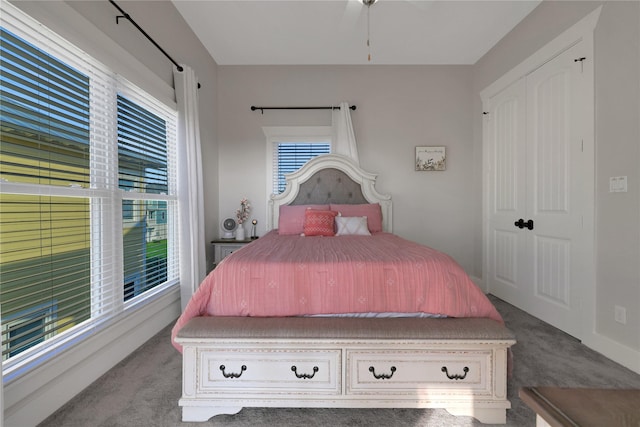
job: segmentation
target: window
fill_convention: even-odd
[[[118,163],[120,188],[127,193],[122,200],[124,268],[124,277],[136,277],[134,281],[125,281],[124,290],[124,300],[126,301],[166,282],[168,277],[168,209],[170,201],[167,197],[169,184],[170,160],[176,155],[169,155],[170,145],[167,140],[167,122],[161,117],[122,95],[118,95]],[[176,209],[170,209],[172,215]],[[140,199],[143,194],[146,199]]]
[[[274,172],[274,194],[282,193],[285,189],[286,182],[285,179],[285,174],[291,173],[297,170],[309,160],[319,155],[330,153],[330,143],[312,143],[294,142],[282,143],[277,143],[277,147],[274,151],[274,163],[275,167]]]
[[[7,30],[0,28],[1,53],[0,62],[1,85],[0,90],[0,129],[2,133],[0,144],[0,177],[9,182],[30,185],[20,194],[4,193],[0,195],[0,236],[2,240],[0,251],[0,297],[3,324],[20,325],[3,330],[2,344],[4,360],[30,348],[57,333],[52,321],[32,313],[36,309],[48,312],[53,318],[70,319],[64,322],[82,322],[91,316],[90,298],[91,276],[90,249],[90,199],[86,197],[68,197],[62,195],[62,186],[87,188],[90,183],[89,79],[85,74],[62,62]],[[35,190],[50,187],[53,194],[60,192],[58,196],[38,196]]]
[[[88,76],[57,59],[4,29],[1,29],[1,70],[2,156],[2,176],[6,181],[61,186],[75,185],[88,188],[89,182],[90,117],[89,110],[89,94],[90,88]]]
[[[281,194],[285,189],[285,175],[297,170],[309,160],[321,154],[329,154],[331,150],[331,127],[262,127],[267,139],[268,148],[267,170],[268,194]]]
[[[0,177],[3,181],[0,196],[0,300],[2,316],[2,357],[5,374],[27,357],[34,358],[50,345],[71,345],[67,333],[89,331],[98,323],[135,309],[138,302],[178,283],[176,148],[176,108],[159,102],[12,7],[3,2],[0,30]]]

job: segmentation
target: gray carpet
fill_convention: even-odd
[[[129,426],[133,427],[164,426],[198,427],[219,426],[232,427],[277,426],[435,426],[477,426],[484,425],[469,417],[455,417],[442,410],[416,409],[282,409],[246,408],[236,415],[220,415],[204,423],[184,423],[180,422],[181,412],[177,404],[181,391],[181,355],[170,345],[170,325],[42,423],[41,427]],[[579,341],[495,297],[491,298],[509,328],[516,334],[517,344],[513,347],[514,361],[513,377],[508,381],[509,397],[513,408],[507,411],[507,425],[520,427],[535,426],[535,415],[517,396],[519,387],[533,385],[576,387],[640,388],[640,376],[582,345]]]

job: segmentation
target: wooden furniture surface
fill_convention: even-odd
[[[583,427],[640,427],[640,389],[603,389],[581,388],[543,387],[524,387],[519,392],[520,397],[537,415],[537,426],[570,427],[578,426]]]
[[[506,410],[512,406],[507,399],[507,372],[508,348],[515,343],[514,336],[504,325],[490,319],[464,318],[437,319],[431,318],[320,318],[298,317],[272,318],[238,317],[197,317],[190,320],[179,332],[176,339],[183,347],[183,388],[181,401],[183,421],[205,421],[215,415],[237,413],[243,407],[421,408],[443,408],[455,415],[472,416],[485,423],[502,424],[506,423]]]

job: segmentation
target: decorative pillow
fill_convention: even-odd
[[[285,235],[298,235],[303,234],[305,218],[305,212],[307,209],[324,210],[330,210],[328,205],[282,205],[279,207],[278,234]]]
[[[351,217],[366,216],[368,228],[371,233],[375,233],[383,231],[382,224],[382,213],[380,203],[376,203],[372,204],[357,204],[353,205],[343,204],[330,204],[330,210],[340,212],[341,216],[346,217]]]
[[[367,224],[367,216],[359,217],[349,217],[337,216],[335,219],[337,229],[336,236],[349,235],[371,235],[368,229]]]
[[[334,220],[338,213],[334,211],[327,210],[323,211],[310,209],[305,211],[304,236],[335,236],[334,224]]]

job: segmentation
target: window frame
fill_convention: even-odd
[[[172,117],[175,123],[167,129],[167,169],[169,170],[167,178],[167,193],[129,191],[119,188],[121,179],[117,177],[116,187],[121,206],[126,202],[131,200],[133,207],[133,218],[126,221],[134,221],[141,218],[136,216],[136,202],[166,202],[167,217],[166,224],[168,239],[173,241],[173,245],[167,245],[168,280],[164,284],[147,289],[139,294],[138,291],[142,286],[139,278],[134,285],[135,292],[133,297],[125,299],[124,289],[127,279],[134,275],[125,276],[124,260],[120,256],[121,268],[119,273],[121,298],[124,312],[131,311],[139,304],[168,288],[179,284],[179,253],[178,218],[179,214],[178,197],[177,150],[178,113],[176,109],[170,112],[168,107],[154,98],[150,99],[142,96],[145,92],[125,80],[121,79],[117,92],[117,96],[121,96],[167,121]],[[123,243],[124,227],[123,208],[121,207],[118,215],[118,228],[115,232],[122,256],[124,253]],[[118,149],[118,136],[116,129],[115,144],[116,157]],[[171,136],[175,144],[170,147],[169,140]],[[116,99],[116,110],[118,104]],[[146,221],[146,212],[144,216]]]

